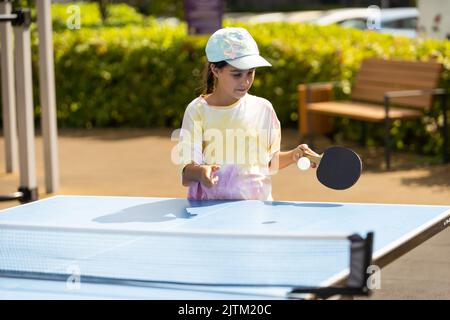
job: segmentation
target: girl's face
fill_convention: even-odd
[[[243,97],[251,87],[253,83],[255,72],[255,68],[246,70],[242,70],[234,68],[230,65],[226,65],[226,66],[220,69],[216,68],[212,65],[212,70],[214,74],[218,80],[216,90],[220,91],[220,92],[236,99],[239,99]]]

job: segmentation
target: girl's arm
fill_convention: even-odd
[[[279,152],[278,154],[279,162],[279,169],[283,169],[283,168],[287,167],[292,164],[295,163],[294,158],[295,155],[294,152],[297,149],[293,149],[293,150],[283,152]]]
[[[270,163],[268,167],[272,170],[279,170],[289,166],[290,165],[297,162],[304,154],[305,150],[309,153],[317,155],[314,151],[309,148],[307,144],[302,144],[295,148],[289,151],[281,152],[281,151],[274,155],[274,157]],[[317,166],[312,162],[310,167],[314,168]]]

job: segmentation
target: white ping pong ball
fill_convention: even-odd
[[[297,165],[300,170],[306,170],[310,167],[311,163],[309,159],[306,157],[302,157],[298,160]]]

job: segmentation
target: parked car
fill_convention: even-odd
[[[285,12],[275,12],[259,14],[249,13],[228,13],[224,15],[226,19],[255,23],[278,22],[282,21],[287,22],[310,23],[321,25],[325,25],[338,24],[344,27],[355,28],[363,30],[368,29],[367,24],[367,20],[370,14],[369,8],[352,8],[350,9],[339,9],[323,11],[307,11]],[[413,37],[417,36],[416,29],[419,12],[417,8],[411,7],[409,8],[389,8],[380,10],[380,27],[377,31],[383,33]]]
[[[380,10],[380,23],[379,27],[376,31],[383,33],[413,37],[417,36],[416,28],[419,16],[419,12],[417,8],[411,7],[409,8],[388,8]],[[338,24],[344,27],[355,28],[363,30],[368,30],[367,22],[370,17],[371,12],[366,8],[355,8],[351,9],[339,9],[327,11],[321,16],[309,22],[320,25],[325,25]]]

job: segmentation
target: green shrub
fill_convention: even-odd
[[[67,22],[73,11],[69,10],[71,6],[76,6],[79,8],[80,16],[81,28],[97,28],[107,26],[114,26],[118,27],[132,24],[141,25],[145,22],[145,18],[133,8],[125,4],[108,5],[108,16],[104,24],[103,24],[98,4],[94,3],[73,2],[69,4],[52,4],[52,15],[54,32],[67,29]]]

